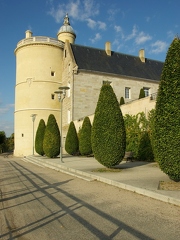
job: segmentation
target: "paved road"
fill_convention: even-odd
[[[171,204],[162,202],[102,183],[95,181],[90,182],[83,180],[49,169],[44,168],[28,163],[16,158],[0,158],[0,239],[6,240],[10,239],[29,240],[38,240],[59,239],[67,240],[116,239],[129,240],[133,239],[162,240],[170,240],[179,239],[180,233],[180,208]]]

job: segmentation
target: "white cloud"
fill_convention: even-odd
[[[88,27],[91,27],[89,28],[93,29],[97,28],[102,30],[106,30],[106,23],[99,21],[97,21],[97,22],[91,19],[92,18],[87,18],[89,19],[86,19]]]
[[[152,49],[151,52],[157,54],[163,52],[165,52],[167,50],[168,44],[166,42],[160,41],[159,40],[155,42],[156,43],[151,44]]]
[[[136,37],[138,30],[137,31],[137,27],[138,26],[134,25],[132,31],[133,32],[126,37],[126,41],[130,40]]]
[[[79,0],[73,1],[75,0],[71,0],[66,4],[60,4],[57,6],[52,5],[52,2],[51,5],[51,10],[47,13],[50,15],[56,20],[57,23],[62,22],[62,20],[67,12],[71,18],[72,18],[76,20],[83,21],[89,18],[98,14],[99,14],[99,5],[93,0]]]
[[[115,25],[114,28],[116,32],[121,32],[122,30],[121,26],[119,26]]]
[[[88,28],[89,26],[92,30],[93,29],[96,27],[96,21],[93,20],[89,18],[85,21],[87,21]]]
[[[125,15],[124,12],[121,11],[120,8],[113,8],[115,9],[112,8],[108,10],[108,16],[109,14],[108,20],[112,21],[115,20],[115,16],[118,12],[118,15],[120,15],[124,18]]]
[[[96,33],[94,38],[89,40],[93,43],[94,43],[101,39],[102,38],[100,34],[101,33]]]
[[[142,44],[152,39],[152,37],[148,34],[143,33],[145,32],[140,32],[136,38],[135,40],[136,44],[139,44],[137,45]]]
[[[98,25],[99,29],[106,30],[106,23],[99,21],[98,20]]]

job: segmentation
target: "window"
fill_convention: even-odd
[[[51,71],[51,76],[55,76],[55,72],[53,71]]]
[[[145,87],[143,88],[145,93],[145,97],[149,96],[150,95],[149,91],[150,89]]]
[[[129,87],[125,87],[125,97],[126,99],[130,99],[131,98],[130,93],[130,88]]]
[[[51,94],[51,99],[54,100],[55,94]]]
[[[64,56],[66,59],[66,49],[64,52]]]

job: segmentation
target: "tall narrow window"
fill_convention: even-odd
[[[125,97],[126,99],[130,99],[131,98],[130,93],[130,88],[129,87],[125,87]]]

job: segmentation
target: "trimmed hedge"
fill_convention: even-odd
[[[38,126],[36,133],[35,142],[35,149],[38,154],[42,156],[44,155],[43,144],[45,130],[46,126],[44,121],[45,120],[41,119]]]
[[[58,156],[60,153],[60,132],[55,118],[53,114],[50,114],[48,118],[47,125],[45,131],[43,143],[43,147],[45,155],[50,158],[54,158]]]
[[[139,99],[140,99],[145,97],[145,93],[143,87],[141,90],[140,88]]]
[[[82,127],[79,134],[79,150],[81,155],[90,155],[92,153],[91,140],[91,129],[92,127],[89,117],[85,117],[84,121],[83,122]]]
[[[68,154],[73,155],[77,155],[79,150],[79,142],[76,129],[73,121],[71,121],[69,126],[66,138],[65,145],[65,149]]]
[[[125,104],[124,98],[122,96],[120,99],[120,106],[124,104]]]
[[[168,175],[171,179],[176,181],[180,181],[180,38],[175,38],[172,42],[168,50],[166,58],[161,76],[156,105],[155,122],[154,141],[155,157],[158,162],[160,167],[162,171]]]
[[[119,106],[119,104],[115,94],[110,84],[104,84],[101,89],[100,93],[95,112],[92,128],[91,140],[93,153],[96,159],[103,165],[110,168],[120,163],[123,159],[125,153],[126,141],[126,135],[123,116]]]

